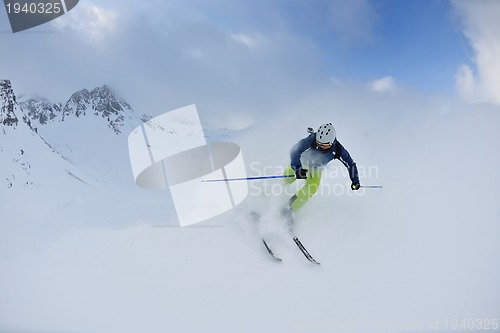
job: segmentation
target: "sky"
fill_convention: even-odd
[[[343,1],[339,0],[215,1],[194,0],[180,1],[84,0],[64,16],[38,27],[15,34],[11,33],[4,7],[0,11],[0,77],[11,79],[17,94],[37,94],[56,102],[65,102],[73,92],[109,83],[140,113],[159,114],[168,110],[195,103],[209,110],[220,110],[220,115],[229,109],[256,119],[266,110],[279,106],[296,104],[299,98],[318,91],[348,86],[368,87],[378,93],[414,92],[470,103],[500,103],[500,25],[496,19],[500,13],[500,2],[492,0],[424,0],[420,1],[368,0]]]

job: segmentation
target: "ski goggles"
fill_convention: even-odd
[[[332,147],[332,143],[320,143],[316,142],[317,146],[322,149],[324,150],[328,149]]]

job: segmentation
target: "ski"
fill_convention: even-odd
[[[294,220],[293,211],[289,207],[282,210],[282,214],[287,218],[288,222],[288,230],[290,235],[295,243],[302,253],[310,262],[320,265],[320,263],[315,260],[306,249],[297,236],[293,233],[292,228],[294,224]]]
[[[298,238],[294,235],[292,234],[293,239],[295,243],[304,255],[310,262],[320,265],[320,263],[315,260],[305,248]]]
[[[261,235],[261,240],[268,254],[277,262],[281,262],[283,260],[282,259],[275,255],[275,254],[272,250],[267,241]],[[259,213],[255,212],[251,212],[250,215],[250,217],[256,224],[260,222],[261,216]]]
[[[263,238],[262,237],[262,241],[267,251],[272,258],[278,262],[281,262],[282,260],[281,258],[277,257],[269,246],[265,239]]]
[[[297,236],[295,236],[291,229],[291,225],[293,221],[293,217],[288,210],[284,211],[289,220],[289,233],[297,246],[302,253],[310,262],[319,265],[321,264],[315,260],[300,241]],[[282,262],[282,259],[275,254],[264,237],[261,236],[261,240],[268,254],[277,262]],[[256,212],[251,212],[250,216],[254,222],[258,223],[260,221],[261,215]]]

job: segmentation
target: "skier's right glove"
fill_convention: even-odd
[[[306,179],[307,177],[307,172],[308,170],[301,167],[300,167],[295,170],[296,179]]]
[[[351,189],[354,190],[359,190],[360,188],[361,187],[359,182],[353,182],[351,185]]]

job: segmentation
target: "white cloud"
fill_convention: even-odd
[[[458,70],[455,77],[455,83],[456,87],[459,92],[465,99],[469,101],[473,101],[478,94],[476,90],[476,85],[475,78],[474,74],[469,66],[462,64]]]
[[[372,82],[370,86],[371,90],[380,93],[395,93],[399,91],[399,88],[395,81],[395,79],[391,76],[386,76]]]
[[[97,42],[103,41],[106,36],[116,30],[119,17],[117,12],[89,3],[81,3],[66,15],[57,20],[52,21],[55,27],[60,30],[65,30],[69,29],[75,31],[84,36],[88,41]]]
[[[452,3],[457,13],[462,20],[463,33],[468,39],[473,51],[472,66],[463,64],[459,68],[455,78],[456,87],[463,98],[470,102],[490,102],[496,104],[500,104],[500,23],[497,18],[500,17],[500,2],[483,0],[473,1],[453,0]]]
[[[245,46],[249,49],[251,50],[255,49],[258,45],[259,43],[257,39],[257,38],[247,35],[249,34],[245,34],[239,33],[241,34],[232,34],[230,35],[231,39]]]

